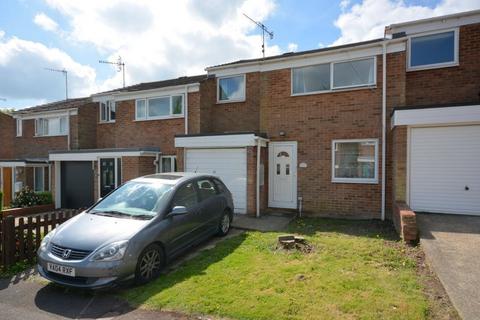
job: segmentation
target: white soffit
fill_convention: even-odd
[[[192,148],[225,148],[240,147],[257,146],[257,140],[260,139],[262,147],[266,146],[267,139],[261,138],[253,134],[227,134],[223,135],[195,136],[175,137],[175,147]]]
[[[157,97],[179,94],[199,92],[200,83],[191,83],[193,84],[173,86],[153,89],[128,92],[120,92],[110,93],[106,95],[98,94],[92,96],[92,102],[104,102],[108,100],[123,101],[129,100],[150,98]]]
[[[57,153],[53,153],[49,155],[49,160],[52,161],[95,161],[101,158],[106,158],[125,157],[129,156],[133,157],[142,156],[155,156],[160,152],[146,151],[105,151],[103,152],[73,152]]]
[[[27,120],[31,119],[46,118],[58,117],[69,116],[67,115],[73,116],[78,114],[78,109],[74,108],[72,109],[65,109],[48,111],[38,112],[33,112],[26,114],[17,114],[13,115],[13,118],[18,119]]]
[[[406,110],[396,109],[392,117],[392,127],[405,125],[414,126],[448,124],[459,124],[480,123],[480,105],[473,105],[471,106],[441,107],[437,107],[416,109],[404,109]]]

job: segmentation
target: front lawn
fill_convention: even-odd
[[[416,272],[415,261],[405,254],[405,247],[398,242],[392,229],[387,225],[374,222],[319,219],[303,219],[292,223],[290,232],[304,236],[315,248],[312,253],[287,252],[275,249],[278,233],[248,232],[220,243],[213,249],[204,252],[172,272],[147,285],[130,289],[121,294],[134,305],[151,309],[171,310],[194,314],[214,315],[236,319],[423,319],[428,315],[429,304],[423,292]]]

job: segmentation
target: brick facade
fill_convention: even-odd
[[[15,125],[15,120],[10,116],[1,112],[0,113],[0,159],[12,159],[14,154],[14,147]]]

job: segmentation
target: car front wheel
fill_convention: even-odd
[[[136,281],[138,284],[142,284],[146,283],[155,278],[159,276],[164,262],[163,250],[160,246],[156,244],[152,244],[145,248],[141,254],[138,260],[135,275]]]
[[[230,215],[228,211],[225,211],[223,214],[221,219],[220,220],[218,228],[218,234],[219,236],[223,236],[227,235],[230,229],[231,225],[231,220]]]

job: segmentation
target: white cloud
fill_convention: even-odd
[[[350,4],[350,0],[342,0],[340,3],[340,7],[342,11],[346,10]]]
[[[1,39],[5,36],[5,32],[2,30],[0,30],[0,39]]]
[[[59,49],[47,47],[40,43],[15,38],[9,38],[0,39],[0,73],[3,79],[8,79],[8,81],[0,81],[0,96],[8,99],[8,101],[14,100],[35,101],[56,100],[65,99],[64,79],[62,75],[45,70],[46,67],[50,68],[61,69],[65,68],[68,72],[69,88],[69,97],[90,95],[95,88],[95,70],[88,66],[82,65],[76,62],[67,54]]]
[[[120,55],[126,63],[127,85],[138,82],[156,80],[164,78],[203,73],[205,67],[234,60],[261,56],[261,36],[253,23],[244,17],[242,12],[258,20],[265,20],[275,9],[274,0],[237,0],[229,1],[219,0],[203,1],[187,0],[171,2],[162,1],[130,0],[115,1],[81,0],[64,1],[60,0],[45,0],[50,7],[65,16],[70,26],[67,37],[78,43],[94,45],[98,49],[100,59],[115,59]],[[117,74],[100,85],[102,90],[121,85],[121,74]],[[266,50],[267,56],[281,53],[280,47],[267,45]]]
[[[42,28],[47,31],[57,31],[58,27],[58,24],[44,13],[40,13],[36,14],[33,21],[36,24]]]
[[[318,45],[319,48],[323,48],[327,46],[323,43],[323,42],[319,42]]]
[[[426,6],[416,5],[409,5],[401,0],[364,0],[363,2],[354,5],[342,12],[335,22],[335,26],[341,30],[341,36],[331,45],[337,45],[366,40],[383,37],[384,33],[384,27],[394,23],[402,22],[443,15],[476,9],[480,9],[480,3],[476,0],[465,0],[461,1],[453,0],[444,0],[432,8]],[[343,10],[347,7],[342,0],[340,5]]]
[[[294,43],[289,43],[287,47],[289,52],[296,52],[298,49],[298,44]]]

